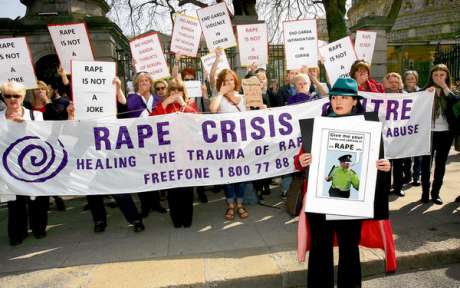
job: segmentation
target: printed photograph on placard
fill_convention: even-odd
[[[354,133],[337,130],[328,130],[326,129],[322,131],[324,140],[326,140],[327,146],[321,149],[321,159],[325,159],[320,165],[319,175],[322,180],[318,182],[317,197],[330,198],[336,198],[344,200],[357,201],[364,201],[365,195],[363,187],[366,187],[366,180],[367,162],[369,149],[368,148],[370,136],[368,133]]]

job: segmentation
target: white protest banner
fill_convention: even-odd
[[[22,84],[29,89],[36,87],[37,81],[32,63],[30,51],[25,37],[20,37],[16,38],[6,38],[0,39],[0,84],[9,81],[14,81]]]
[[[301,144],[299,119],[312,117],[320,114],[327,100],[323,99],[302,104],[270,109],[233,113],[210,114],[176,113],[145,118],[119,119],[97,119],[90,121],[28,121],[21,123],[10,121],[0,121],[0,154],[4,160],[0,165],[0,178],[16,193],[23,195],[75,195],[129,193],[180,187],[225,184],[274,177],[294,172],[293,156],[299,152]]]
[[[308,212],[370,218],[374,217],[374,201],[377,171],[375,163],[378,160],[382,126],[381,122],[366,121],[361,117],[343,117],[339,118],[325,117],[315,117],[314,121],[311,152],[313,156],[311,165],[309,166],[308,189],[305,211]]]
[[[382,133],[384,142],[385,151],[385,158],[392,159],[403,158],[430,154],[431,132],[431,118],[434,96],[434,92],[424,91],[413,93],[373,93],[360,91],[359,94],[366,98],[361,101],[366,110],[370,112],[378,112],[380,121],[384,124]]]
[[[197,18],[179,14],[176,14],[174,24],[170,48],[171,51],[177,54],[193,57],[196,57],[200,42],[201,34],[201,27],[199,22]]]
[[[341,39],[324,46],[319,49],[322,57],[324,58],[324,63],[331,87],[339,77],[348,77],[349,75],[350,69],[353,63],[356,59],[356,55],[351,41],[350,37],[346,37]]]
[[[170,77],[169,67],[166,62],[165,58],[158,36],[156,32],[146,34],[142,35],[130,40],[130,47],[132,56],[135,64],[135,68],[137,72],[149,72],[154,80]]]
[[[283,22],[283,30],[285,53],[287,69],[289,70],[301,68],[303,66],[318,66],[318,42],[316,20],[312,19],[313,20],[304,19],[306,20],[287,21]]]
[[[116,88],[113,82],[116,75],[116,62],[86,61],[73,61],[71,62],[72,78],[72,88],[73,100],[75,107],[75,115],[76,119],[81,120],[96,119],[98,118],[115,119],[117,111],[116,102]]]
[[[86,24],[84,23],[73,23],[69,24],[48,24],[48,29],[61,64],[66,72],[70,72],[70,61],[75,60],[90,61],[94,60],[92,48],[89,39]]]
[[[369,31],[358,30],[356,33],[355,42],[355,46],[354,46],[357,58],[363,60],[364,60],[368,63],[372,63],[372,59],[377,35],[377,32]]]
[[[252,65],[254,62],[258,67],[268,65],[268,38],[266,22],[261,24],[239,25],[237,27],[238,46],[240,58],[240,62],[243,67]]]
[[[236,40],[234,35],[232,26],[227,7],[225,2],[197,10],[197,13],[207,45],[209,51],[213,51],[217,48],[228,48],[236,46]]]
[[[202,97],[202,89],[201,91],[202,86],[201,81],[197,80],[186,80],[188,81],[183,81],[184,85],[185,88],[188,94],[188,97],[193,98],[198,98]]]
[[[203,69],[204,69],[207,75],[209,75],[212,67],[213,65],[216,60],[216,56],[215,51],[211,53],[206,55],[202,57],[201,57]],[[224,51],[223,51],[218,64],[216,71],[216,78],[217,76],[221,70],[226,69],[230,69],[230,66],[228,60]]]

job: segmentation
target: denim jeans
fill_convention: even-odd
[[[287,192],[287,190],[288,190],[293,178],[291,174],[287,174],[282,176],[282,180],[280,185],[282,190],[282,192]]]
[[[236,183],[224,185],[224,193],[226,197],[227,203],[231,204],[235,203],[235,198],[238,204],[242,204],[244,199],[244,193],[246,185],[246,182],[239,182],[241,183]]]

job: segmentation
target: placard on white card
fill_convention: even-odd
[[[322,47],[319,49],[322,57],[324,58],[324,63],[331,87],[338,78],[345,77],[349,77],[350,69],[353,63],[356,59],[356,55],[350,38],[351,37],[347,36]]]
[[[158,33],[153,32],[136,38],[130,41],[131,52],[135,66],[137,72],[149,72],[154,80],[170,77],[169,68],[166,62],[164,54],[158,37]]]
[[[30,51],[25,37],[18,37],[16,38],[6,38],[0,39],[0,84],[8,81],[12,81],[23,84],[27,89],[36,88],[37,81],[33,67]]]
[[[238,44],[241,65],[244,67],[252,65],[254,62],[258,67],[268,65],[268,40],[267,27],[265,22],[260,24],[238,25],[237,30]]]
[[[66,72],[70,72],[70,60],[92,61],[94,58],[85,23],[75,23],[73,24],[49,24],[48,27],[53,43],[62,66]]]
[[[200,42],[202,30],[199,22],[197,18],[179,14],[176,14],[175,19],[171,42],[171,46],[170,50],[174,53],[192,57],[196,57]]]
[[[377,34],[377,32],[369,31],[365,31],[359,30],[356,32],[355,45],[355,50],[357,58],[358,59],[362,59],[366,61],[368,63],[372,63],[373,53],[374,53],[375,45]]]
[[[199,19],[206,42],[209,51],[213,51],[217,48],[228,48],[236,46],[236,40],[233,31],[233,29],[226,4],[224,2],[197,10],[197,14]]]
[[[95,119],[99,118],[116,119],[117,108],[116,107],[116,88],[113,82],[116,75],[116,62],[88,61],[72,61],[71,66],[73,78],[72,83],[73,100],[75,107],[75,115],[76,119],[81,120]]]
[[[312,19],[313,20],[304,19],[306,20],[288,21],[283,23],[284,30],[283,30],[285,50],[286,64],[288,70],[297,69],[303,66],[318,66],[318,42],[316,20]]]

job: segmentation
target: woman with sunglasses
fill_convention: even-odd
[[[148,117],[149,115],[161,101],[161,96],[155,95],[153,88],[155,87],[157,94],[159,94],[166,89],[166,82],[157,81],[155,84],[150,74],[146,72],[141,72],[136,75],[133,82],[135,93],[130,94],[128,95],[126,105],[127,107],[126,118]],[[160,205],[160,196],[158,191],[150,191],[148,192],[144,192],[138,193],[141,205],[141,214],[143,218],[147,217],[151,209],[158,212],[163,213],[167,212],[165,208]]]
[[[46,196],[32,197],[18,195],[8,200],[8,233],[10,245],[14,246],[21,244],[28,234],[28,224],[29,224],[33,234],[38,239],[46,237],[46,229],[48,218],[47,214],[49,202],[49,197]],[[3,121],[10,120],[21,122],[25,120],[31,120],[42,121],[43,117],[42,113],[38,111],[33,111],[23,107],[23,103],[27,89],[22,84],[14,82],[6,82],[1,86],[1,90],[6,106],[6,110],[0,112],[0,117]]]
[[[168,203],[170,211],[170,215],[175,228],[180,228],[182,227],[187,228],[192,225],[193,211],[193,187],[177,187],[179,188],[168,189]],[[184,88],[183,82],[177,79],[173,79],[168,82],[168,87],[166,91],[166,98],[152,111],[151,116],[180,112],[187,113],[196,113],[197,109],[195,103],[189,99],[187,93]]]

